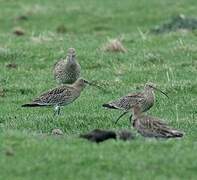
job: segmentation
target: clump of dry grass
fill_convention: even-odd
[[[110,52],[121,52],[126,53],[127,51],[127,50],[123,45],[121,40],[119,39],[112,39],[108,41],[102,48],[103,51]]]

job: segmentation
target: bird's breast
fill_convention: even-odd
[[[142,105],[142,111],[145,112],[149,110],[154,104],[154,96],[149,96],[151,97],[146,97],[144,103]]]

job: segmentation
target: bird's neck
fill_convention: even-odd
[[[67,56],[67,62],[71,63],[75,62],[75,58],[71,56]]]
[[[146,89],[144,94],[145,94],[147,101],[152,101],[150,102],[154,101],[155,97],[154,90],[148,89]]]
[[[76,90],[80,92],[84,90],[83,89],[85,88],[85,85],[78,84],[77,81],[73,86]]]
[[[132,115],[133,120],[141,116],[142,114],[141,110],[139,106],[134,106],[133,109],[133,117]]]
[[[144,92],[145,90],[145,94],[152,95],[154,95],[154,90],[149,88],[145,88]]]

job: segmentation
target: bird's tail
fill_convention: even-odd
[[[170,136],[175,138],[182,137],[183,137],[184,133],[180,131],[176,130],[172,130],[171,133],[171,135]]]
[[[102,106],[106,108],[115,109],[119,109],[113,104],[109,103],[107,104],[103,104]]]
[[[44,106],[46,105],[42,105],[37,103],[26,103],[28,104],[24,104],[20,107],[37,107]]]

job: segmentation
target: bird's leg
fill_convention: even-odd
[[[54,109],[54,117],[57,113],[58,116],[60,113],[60,106],[56,105]]]
[[[56,116],[56,110],[54,109],[53,117],[54,116]]]
[[[124,112],[119,116],[115,122],[116,125],[118,121],[118,120],[126,114],[129,112],[127,111]]]
[[[129,122],[131,125],[132,121],[132,113],[129,118]]]
[[[58,107],[57,114],[60,115],[60,110],[61,110],[59,105]]]

